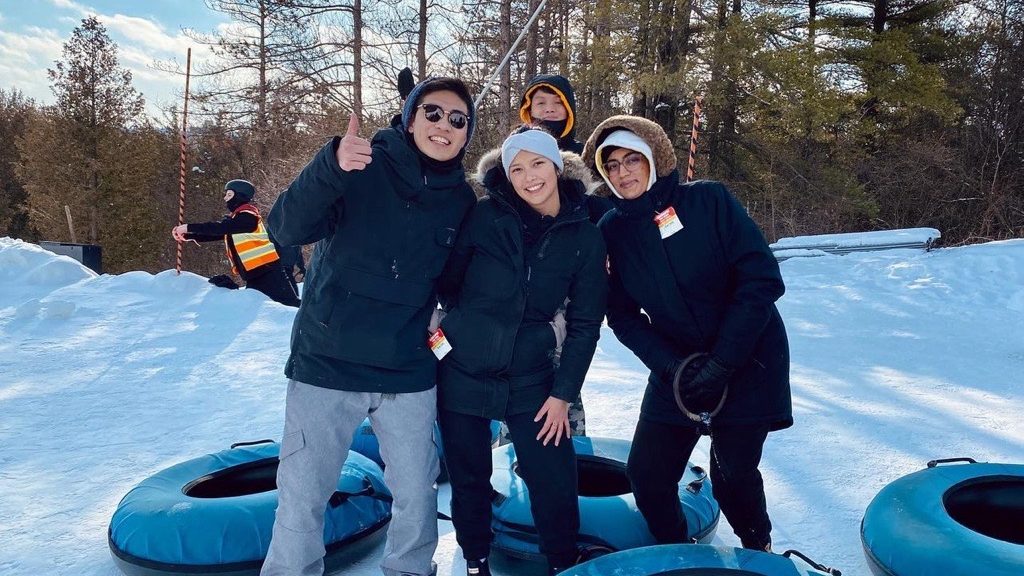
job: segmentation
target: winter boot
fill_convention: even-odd
[[[467,576],[491,576],[488,563],[486,558],[478,560],[467,560]]]
[[[745,538],[741,538],[742,548],[771,553],[772,551],[772,545],[770,536],[767,535],[758,537],[752,536]]]

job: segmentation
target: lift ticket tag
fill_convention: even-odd
[[[661,239],[666,239],[684,228],[677,215],[675,209],[671,206],[659,213],[654,217],[654,221],[658,227]]]
[[[452,347],[447,340],[442,330],[439,327],[436,332],[429,337],[428,343],[432,351],[439,361],[442,359],[452,350]]]

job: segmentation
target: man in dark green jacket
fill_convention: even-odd
[[[272,235],[284,245],[316,243],[305,281],[302,302],[293,325],[291,351],[284,370],[289,382],[277,480],[279,500],[271,544],[261,575],[322,575],[324,513],[358,424],[369,415],[386,465],[385,479],[395,499],[381,566],[385,576],[426,575],[436,570],[431,560],[437,541],[435,480],[440,469],[432,433],[436,414],[435,382],[437,362],[427,343],[427,326],[437,303],[434,283],[444,267],[462,221],[475,199],[465,179],[461,161],[473,130],[472,97],[459,79],[428,79],[415,87],[406,102],[399,122],[377,132],[370,143],[358,136],[358,120],[353,116],[346,135],[327,144],[280,197],[267,218]]]

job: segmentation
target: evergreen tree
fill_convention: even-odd
[[[33,223],[47,239],[70,240],[72,235],[68,229],[64,210],[67,205],[73,217],[76,241],[103,245],[105,270],[122,271],[144,264],[155,245],[155,214],[149,198],[148,161],[154,150],[140,146],[136,136],[146,127],[140,120],[144,103],[141,95],[133,88],[131,73],[119,65],[116,44],[109,38],[103,25],[94,16],[84,19],[64,45],[63,56],[49,72],[57,104],[43,110],[39,122],[35,123],[18,145],[23,161],[19,173],[26,184]]]
[[[17,90],[7,91],[0,89],[0,142],[4,143],[0,148],[0,236],[7,236],[35,241],[39,233],[30,226],[27,208],[27,193],[15,169],[20,160],[18,148],[13,144],[25,134],[34,114],[33,103]]]

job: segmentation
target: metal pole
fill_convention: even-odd
[[[484,97],[488,92],[497,77],[508,62],[512,54],[516,49],[531,27],[546,6],[547,0],[542,0],[524,28],[490,78],[474,102],[474,108],[478,108]]]
[[[185,195],[186,155],[186,136],[190,77],[191,47],[187,51],[186,76],[182,125],[180,136],[179,194],[179,212],[178,225],[184,224]],[[176,274],[180,275],[182,264],[182,250],[183,242],[176,242]]]

